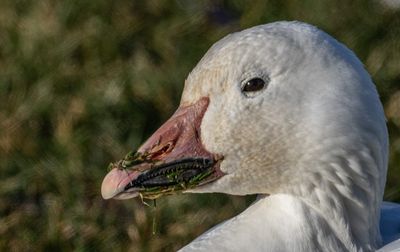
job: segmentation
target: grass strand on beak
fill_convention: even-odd
[[[153,199],[153,203],[152,216],[152,234],[155,235],[156,235],[157,231],[157,214],[156,210],[157,206],[156,205],[156,199]]]
[[[152,212],[151,210],[152,218],[152,235],[156,235],[157,233],[157,211],[156,213],[157,208],[156,199],[153,199],[153,206],[152,206],[144,200],[143,194],[141,193],[139,193],[140,198],[143,205],[150,207],[152,207]]]
[[[146,201],[145,203],[144,197],[142,193],[139,193],[140,198],[143,205],[150,207],[151,207]]]
[[[130,167],[146,162],[150,162],[152,161],[148,160],[149,153],[145,152],[142,153],[140,152],[131,151],[121,160],[119,164],[122,169],[130,168]]]

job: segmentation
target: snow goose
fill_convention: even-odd
[[[210,49],[187,78],[180,105],[172,117],[163,125],[135,152],[130,153],[114,164],[104,179],[101,190],[104,198],[126,199],[138,196],[152,198],[180,191],[197,193],[218,192],[237,195],[259,194],[258,200],[242,213],[210,230],[182,249],[184,251],[371,251],[383,246],[379,228],[380,212],[386,176],[388,153],[388,138],[383,109],[371,78],[355,55],[343,45],[322,31],[310,25],[298,22],[278,22],[252,28],[226,36]],[[384,210],[391,213],[381,220],[386,244],[399,238],[399,205],[384,205]],[[395,242],[386,246],[382,251],[399,248]]]

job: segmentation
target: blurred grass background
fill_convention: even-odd
[[[256,25],[281,20],[298,20],[308,22],[322,28],[352,49],[362,60],[377,85],[387,115],[391,141],[390,163],[385,199],[400,202],[400,4],[397,0],[373,1],[317,1],[284,0],[258,1],[141,1],[71,0],[67,1],[1,0],[0,6],[0,251],[37,251],[46,250],[69,251],[172,251],[181,247],[213,225],[242,211],[255,197],[240,197],[221,195],[180,195],[161,198],[156,209],[145,206],[139,200],[121,201],[103,201],[100,195],[100,186],[109,162],[119,159],[130,150],[135,148],[172,114],[178,104],[185,77],[211,45],[228,33]],[[152,234],[154,216],[156,220],[156,235]]]

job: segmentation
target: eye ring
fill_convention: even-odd
[[[252,97],[257,93],[263,89],[264,89],[267,84],[267,81],[259,77],[255,77],[257,78],[248,79],[250,80],[245,81],[241,88],[241,90],[246,96],[251,97]]]

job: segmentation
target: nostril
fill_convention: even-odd
[[[169,142],[164,145],[158,146],[154,146],[150,152],[149,155],[150,158],[155,158],[161,156],[170,152],[171,152],[174,146],[173,142]]]
[[[159,151],[163,153],[168,151],[170,148],[171,144],[168,143],[168,144],[163,147],[163,148]]]

